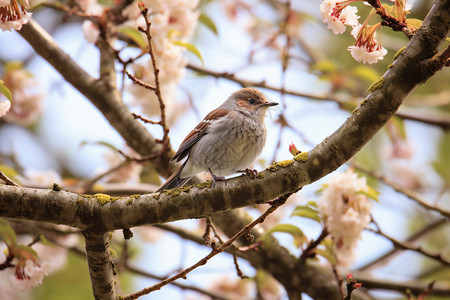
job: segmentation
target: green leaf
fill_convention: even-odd
[[[323,257],[330,262],[331,265],[336,265],[336,261],[334,256],[332,252],[328,249],[324,249],[319,248],[315,249],[315,253]]]
[[[357,66],[351,70],[351,74],[354,76],[363,80],[370,83],[374,82],[378,80],[379,76],[378,72],[374,69],[370,67],[361,65]]]
[[[419,19],[412,18],[408,18],[407,20],[406,18],[406,22],[408,26],[408,27],[419,28],[422,24],[423,21]]]
[[[334,73],[338,71],[338,67],[336,63],[330,60],[323,60],[315,64],[310,68],[313,70],[315,70],[320,71],[324,73]]]
[[[3,240],[9,249],[15,245],[16,239],[16,235],[13,229],[11,228],[7,222],[2,219],[1,218],[2,222],[0,222],[0,240]]]
[[[39,237],[39,243],[41,243],[41,244],[55,248],[56,246],[55,244],[51,242],[42,234]]]
[[[296,226],[289,224],[280,224],[273,227],[265,233],[268,234],[275,232],[281,232],[290,234],[294,239],[294,243],[296,247],[300,247],[303,243],[307,242],[307,238],[304,234],[302,230]]]
[[[206,26],[207,28],[217,36],[218,36],[218,31],[216,26],[213,20],[207,15],[203,13],[201,13],[199,17],[199,22]]]
[[[378,198],[378,197],[381,193],[374,189],[369,186],[367,191],[359,191],[355,194],[362,194],[373,200],[374,200],[379,203],[380,202]]]
[[[0,93],[4,95],[8,100],[12,102],[12,96],[10,91],[4,84],[4,80],[3,82],[0,78]]]
[[[311,207],[318,208],[318,206],[316,202],[314,201],[309,201],[308,200],[307,205]]]
[[[186,42],[180,41],[172,41],[173,44],[185,47],[187,50],[197,56],[201,61],[204,65],[204,62],[202,56],[200,52],[196,47],[195,45]]]
[[[334,244],[333,240],[329,237],[326,237],[319,245],[325,248],[316,248],[315,250],[316,254],[321,256],[328,260],[332,265],[336,265],[336,262],[334,252]]]
[[[316,221],[320,223],[321,222],[321,218],[317,210],[309,206],[305,205],[301,206],[297,206],[292,213],[291,216],[297,216],[311,219]]]
[[[38,255],[36,251],[32,248],[28,246],[24,245],[15,245],[11,252],[12,252],[13,256],[18,259],[21,260],[32,260],[33,262],[37,262],[38,258]]]
[[[147,41],[142,33],[135,28],[133,27],[122,27],[118,29],[118,32],[124,34],[137,44],[140,49],[144,51],[147,51]]]

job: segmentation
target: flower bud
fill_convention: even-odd
[[[291,142],[291,144],[289,146],[289,152],[294,156],[295,156],[301,152],[297,149],[297,148],[293,142]]]

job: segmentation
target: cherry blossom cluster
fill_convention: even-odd
[[[199,0],[159,0],[155,1],[143,0],[143,4],[150,10],[151,31],[153,51],[156,58],[156,62],[159,69],[159,79],[162,95],[165,103],[167,116],[169,125],[184,111],[177,106],[174,100],[176,88],[178,84],[185,74],[185,68],[187,64],[187,60],[184,56],[186,48],[176,41],[186,42],[191,38],[198,21],[199,13],[196,9],[198,5]],[[159,115],[159,103],[154,93],[150,93],[145,88],[135,84],[131,84],[127,89],[132,95],[131,103],[142,108],[144,114],[150,116],[155,115]],[[133,64],[134,76],[144,82],[151,84],[155,83],[154,72],[151,61],[148,59],[140,61]],[[145,27],[145,22],[137,5],[130,5],[124,12],[130,21],[125,24],[135,28],[139,26]]]
[[[332,30],[334,34],[341,34],[345,32],[347,26],[352,27],[352,35],[356,40],[356,44],[347,48],[350,52],[352,56],[356,61],[371,64],[375,63],[383,58],[387,54],[387,50],[381,46],[381,41],[379,37],[377,40],[376,31],[379,29],[381,33],[382,21],[370,26],[368,21],[376,14],[376,10],[372,10],[366,20],[361,25],[358,20],[361,17],[357,15],[358,9],[354,6],[349,5],[356,2],[360,2],[363,0],[346,0],[342,1],[332,0],[323,0],[320,6],[321,15],[323,22],[328,24],[327,28]],[[405,22],[405,17],[407,10],[411,8],[406,6],[406,0],[394,0],[395,16],[388,16],[399,22]]]
[[[174,104],[174,100],[176,88],[180,80],[184,77],[187,60],[183,55],[187,49],[183,44],[187,42],[192,35],[197,24],[200,13],[197,9],[199,0],[139,0],[132,3],[123,11],[123,15],[128,21],[120,25],[121,29],[126,27],[136,29],[140,27],[145,28],[145,22],[141,11],[142,7],[148,8],[151,27],[152,45],[159,71],[159,79],[161,91],[164,100],[169,126],[184,110]],[[159,115],[159,103],[155,94],[150,92],[143,87],[135,84],[131,84],[125,89],[132,95],[131,99],[124,98],[131,104],[141,108],[144,114],[148,116]],[[150,85],[155,85],[154,72],[151,61],[148,57],[132,64],[133,76]],[[78,3],[86,15],[100,17],[105,9],[95,0],[83,0]],[[95,44],[100,34],[97,25],[89,20],[85,20],[82,26],[83,33],[87,41]]]
[[[319,203],[319,211],[322,217],[326,229],[334,242],[334,253],[336,260],[336,266],[338,270],[344,271],[355,261],[355,250],[358,240],[360,239],[362,230],[367,226],[370,221],[370,214],[372,207],[372,203],[366,195],[370,189],[367,184],[365,177],[359,177],[350,169],[344,173],[337,174],[329,180],[323,189]]]
[[[20,30],[23,25],[27,23],[31,16],[31,13],[27,13],[25,9],[30,7],[28,0],[0,0],[0,27],[3,31]]]
[[[12,104],[4,95],[0,95],[0,117],[7,122],[24,126],[32,125],[41,115],[43,110],[43,102],[44,94],[40,88],[39,82],[27,70],[23,68],[22,64],[17,62],[11,62],[5,65],[2,79],[12,95],[13,100]]]
[[[40,243],[33,244],[32,248],[37,255],[35,259],[20,259],[14,258],[11,263],[12,267],[4,269],[0,274],[0,299],[18,299],[17,291],[25,292],[36,286],[41,284],[45,276],[55,272],[64,267],[67,261],[68,248],[72,247],[78,243],[78,236],[74,234],[68,234],[64,237],[58,238],[58,245],[48,245]],[[0,246],[0,264],[7,260],[8,251],[5,244],[1,241]],[[29,242],[31,238],[30,236],[22,236],[18,238],[22,243]],[[54,226],[59,230],[65,230],[66,226]]]

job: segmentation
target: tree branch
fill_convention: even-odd
[[[419,232],[415,233],[408,238],[407,237],[406,242],[411,243],[412,243],[422,238],[431,232],[443,225],[449,224],[447,223],[449,222],[445,219],[441,219],[427,226],[421,230]],[[357,269],[359,271],[365,271],[370,270],[376,268],[376,266],[382,263],[387,259],[391,257],[396,253],[399,252],[399,249],[394,247],[394,248],[381,256]]]
[[[114,275],[114,266],[111,257],[108,239],[109,233],[103,233],[83,232],[86,245],[86,255],[89,267],[89,270],[93,292],[95,299],[107,299],[116,300],[117,298],[113,273]]]
[[[442,264],[448,266],[450,266],[450,261],[445,258],[442,254],[443,253],[431,253],[423,248],[422,246],[416,246],[409,242],[403,242],[396,239],[383,232],[380,227],[374,219],[372,217],[372,223],[376,224],[377,229],[371,229],[369,228],[365,230],[371,231],[380,235],[389,240],[394,246],[395,247],[402,250],[409,250],[417,252],[427,257],[437,261]]]
[[[58,46],[53,38],[37,23],[32,18],[19,32],[24,39],[33,47],[35,51],[54,67],[64,78],[68,82],[89,99],[94,104],[110,123],[125,140],[130,147],[143,156],[146,156],[161,151],[161,146],[156,143],[154,138],[146,129],[142,124],[133,118],[121,99],[120,92],[115,88],[115,84],[111,86],[110,77],[104,76],[99,79],[95,79],[87,73]],[[153,165],[160,175],[169,176],[174,170],[169,163],[169,158],[163,158]],[[105,75],[104,70],[100,72]]]
[[[414,201],[425,209],[435,211],[442,215],[443,217],[450,218],[450,211],[442,207],[442,208],[429,204],[420,194],[412,190],[404,188],[394,182],[390,180],[380,173],[366,168],[358,163],[352,162],[351,165],[357,169],[371,176],[394,189],[396,191],[403,194],[409,198]]]
[[[153,291],[158,290],[162,287],[180,278],[183,278],[189,273],[200,266],[205,265],[211,258],[224,251],[229,247],[237,240],[249,232],[253,228],[258,224],[263,222],[267,216],[275,211],[279,207],[285,203],[287,199],[291,194],[290,193],[281,196],[274,200],[270,202],[271,206],[259,217],[249,224],[245,226],[238,232],[223,244],[217,247],[213,248],[211,252],[206,256],[190,267],[183,270],[177,274],[171,277],[164,280],[159,283],[135,293],[121,297],[125,300],[135,299],[143,295],[148,294]]]
[[[301,187],[319,179],[335,170],[348,160],[364,146],[385,124],[394,114],[402,102],[413,89],[437,72],[438,68],[429,69],[425,72],[416,72],[418,66],[422,61],[433,57],[441,42],[445,39],[450,27],[450,0],[440,0],[435,4],[422,25],[411,40],[408,46],[385,74],[374,86],[373,91],[359,106],[339,129],[308,153],[301,153],[292,160],[270,166],[255,179],[246,175],[216,184],[214,188],[206,184],[171,190],[151,195],[143,195],[138,197],[110,198],[100,195],[92,198],[68,193],[29,189],[6,186],[0,190],[0,215],[13,218],[27,218],[32,220],[51,221],[56,220],[60,223],[83,229],[92,225],[90,220],[96,220],[96,230],[110,230],[173,221],[181,219],[202,217],[213,213],[262,203],[286,193],[295,192]],[[59,210],[53,210],[50,204],[60,206]],[[66,207],[73,208],[69,212]],[[142,144],[138,148],[142,150]]]
[[[425,291],[429,284],[424,282],[420,280],[413,280],[405,282],[397,282],[393,280],[382,279],[378,279],[366,274],[365,272],[361,272],[355,271],[352,275],[360,282],[361,282],[363,287],[367,289],[380,289],[396,291],[404,293],[409,289],[413,294],[418,295]],[[444,284],[435,283],[433,290],[428,294],[439,296],[450,296],[450,289]]]
[[[218,72],[206,68],[188,64],[187,68],[199,73],[208,75],[216,78],[220,78],[232,81],[244,87],[259,87],[278,92],[283,92],[288,95],[323,101],[332,101],[336,103],[341,107],[349,107],[350,102],[341,98],[331,95],[316,95],[309,93],[305,93],[281,88],[268,84],[264,81],[254,81],[240,78],[232,73],[226,72]],[[450,129],[450,119],[447,114],[443,113],[438,115],[434,114],[413,113],[406,109],[401,108],[394,114],[397,116],[404,119],[415,121],[440,127],[444,129]]]

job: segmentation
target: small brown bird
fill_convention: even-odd
[[[224,177],[244,170],[259,156],[265,144],[266,138],[266,128],[264,122],[264,118],[268,108],[279,103],[267,101],[263,93],[253,88],[244,88],[235,92],[220,106],[209,113],[185,138],[171,161],[178,162],[187,157],[186,161],[182,165],[175,173],[171,175],[163,185],[158,188],[157,192],[164,190],[183,186],[192,176],[201,172],[210,172],[213,178],[213,182],[226,179]]]

